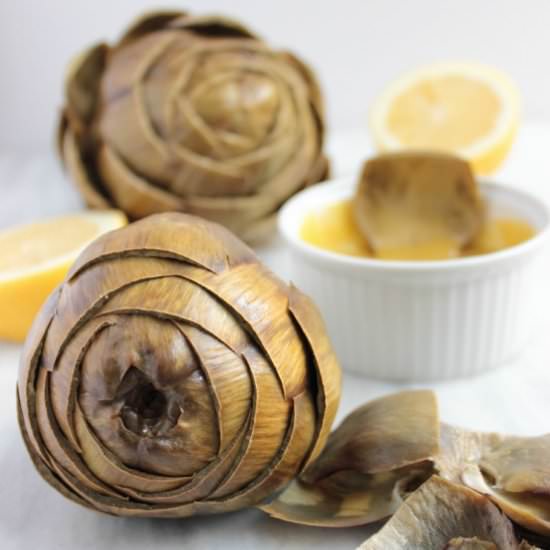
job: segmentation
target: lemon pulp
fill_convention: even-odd
[[[489,134],[496,125],[501,108],[499,98],[486,83],[452,75],[438,77],[418,83],[395,98],[393,108],[388,117],[388,127],[404,146],[419,148],[440,148],[444,150],[458,150],[468,146],[482,136]]]
[[[6,230],[0,233],[0,339],[20,342],[24,340],[34,318],[47,297],[63,280],[72,264],[82,249],[95,238],[105,232],[123,226],[126,222],[126,217],[120,211],[108,210],[106,211],[90,211],[34,223]]]

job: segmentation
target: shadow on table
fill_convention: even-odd
[[[4,442],[0,447],[0,470],[2,477],[0,488],[0,537],[2,548],[23,550],[34,547],[59,550],[71,549],[88,550],[100,548],[137,550],[141,549],[160,548],[164,550],[188,548],[199,549],[219,548],[262,549],[334,548],[353,549],[369,535],[369,528],[333,529],[310,528],[284,523],[270,518],[260,511],[252,509],[240,512],[214,516],[180,519],[161,519],[117,518],[89,511],[66,500],[47,485],[34,470],[15,426],[4,435]]]

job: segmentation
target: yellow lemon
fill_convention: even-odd
[[[454,153],[468,160],[477,173],[484,174],[493,172],[504,160],[514,140],[520,117],[520,100],[518,90],[509,77],[493,68],[479,64],[455,62],[435,64],[421,68],[403,76],[391,84],[377,99],[372,108],[370,121],[374,142],[381,151],[393,151],[402,149],[437,150]]]
[[[23,341],[36,314],[47,297],[58,284],[62,282],[69,268],[83,248],[101,234],[124,225],[128,222],[123,213],[114,210],[84,212],[16,227],[0,232],[0,338],[18,342]]]

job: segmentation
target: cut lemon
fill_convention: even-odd
[[[115,210],[84,212],[16,227],[0,232],[0,338],[18,342],[23,341],[36,314],[47,297],[64,278],[69,268],[83,248],[101,234],[124,225],[128,222],[123,213]]]
[[[470,63],[440,63],[421,68],[403,76],[389,86],[374,103],[370,117],[371,129],[376,146],[382,151],[392,151],[406,149],[445,151],[456,154],[469,161],[477,173],[485,174],[495,171],[505,158],[514,140],[520,117],[520,102],[518,90],[509,77],[491,67]]]

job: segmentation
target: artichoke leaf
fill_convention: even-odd
[[[94,172],[89,169],[81,151],[76,141],[75,135],[67,131],[62,138],[61,143],[63,159],[68,171],[72,174],[74,182],[86,203],[90,208],[102,209],[110,207],[110,203],[104,186],[98,182]]]
[[[108,45],[100,43],[90,48],[73,60],[68,70],[65,83],[65,92],[67,100],[67,105],[65,113],[77,135],[81,135],[86,125],[90,123],[95,113],[97,105],[99,90],[99,78],[105,68],[108,54]]]
[[[128,215],[132,220],[167,211],[183,211],[185,207],[185,201],[165,191],[159,187],[152,186],[129,168],[115,151],[107,146],[102,146],[98,153],[98,170],[104,183],[105,188],[113,199]]]
[[[403,467],[425,462],[437,453],[439,446],[439,419],[435,395],[430,390],[412,390],[389,395],[376,399],[357,409],[347,416],[337,429],[331,433],[326,446],[318,460],[305,471],[303,476],[306,481],[313,483],[341,470],[352,470],[366,475],[393,471]]]
[[[472,172],[467,162],[453,156],[441,153],[386,153],[368,161],[364,166],[354,200],[354,212],[358,227],[373,249],[380,253],[387,251],[438,242],[454,245],[456,254],[477,235],[484,221],[485,208]]]
[[[442,424],[441,450],[434,458],[434,465],[440,476],[453,481],[461,483],[487,496],[504,511],[509,518],[526,529],[545,536],[550,536],[550,496],[548,492],[550,477],[549,463],[550,459],[550,436],[527,437],[507,436],[494,433],[479,433]]]
[[[302,475],[272,501],[262,506],[263,510],[274,517],[292,522],[312,525],[335,526],[357,525],[381,520],[395,512],[405,496],[428,478],[433,472],[431,457],[437,453],[439,444],[439,423],[435,396],[431,391],[405,391],[375,400],[352,412],[329,437],[326,445],[317,459],[312,462]]]
[[[470,549],[484,549],[496,548],[500,550],[518,550],[522,547],[516,537],[512,524],[500,510],[485,497],[466,487],[445,480],[437,476],[433,476],[407,498],[401,507],[379,532],[363,543],[359,548],[363,550],[385,550],[400,549],[413,550],[457,548]]]
[[[163,29],[173,21],[187,17],[182,11],[160,10],[144,13],[129,25],[120,39],[119,45],[126,44],[140,37]]]

